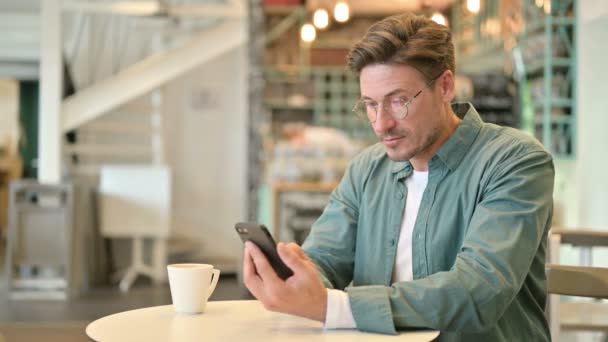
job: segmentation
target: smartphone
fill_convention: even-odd
[[[290,277],[293,273],[289,267],[283,263],[278,254],[275,242],[268,230],[264,225],[256,223],[246,222],[240,222],[235,225],[235,229],[243,242],[250,241],[256,244],[260,248],[279,277],[284,280]]]

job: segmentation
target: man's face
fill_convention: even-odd
[[[403,65],[372,64],[363,68],[360,74],[360,85],[361,95],[364,100],[380,104],[385,103],[391,98],[401,98],[405,100],[410,100],[422,89],[421,93],[409,104],[408,115],[403,119],[395,119],[389,111],[385,111],[383,106],[379,105],[376,119],[372,126],[377,136],[384,145],[390,159],[397,161],[409,160],[418,157],[423,157],[424,153],[437,141],[442,131],[440,110],[442,103],[436,82],[428,89],[422,74],[412,67]]]

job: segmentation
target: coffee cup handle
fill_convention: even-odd
[[[211,272],[213,272],[213,275],[210,288],[208,293],[207,300],[208,300],[210,296],[211,296],[215,289],[219,278],[220,272],[220,270],[215,269]]]

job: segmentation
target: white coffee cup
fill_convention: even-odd
[[[221,271],[213,268],[214,265],[189,263],[190,264],[173,264],[167,266],[171,295],[174,309],[176,313],[194,314],[204,312],[208,300],[215,288]]]

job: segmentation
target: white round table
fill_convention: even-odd
[[[153,307],[123,312],[101,318],[89,324],[86,328],[86,334],[93,340],[102,342],[125,341],[143,341],[147,342],[160,341],[177,341],[181,342],[196,341],[280,341],[301,342],[322,341],[341,341],[345,342],[394,340],[415,342],[430,341],[440,334],[436,331],[408,331],[396,336],[366,333],[355,330],[324,330],[321,323],[299,317],[267,311],[259,301],[251,300],[249,301],[219,301],[209,302],[204,313],[195,315],[176,314],[171,305]]]

